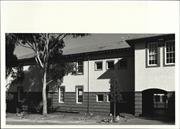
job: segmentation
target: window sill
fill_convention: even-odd
[[[95,102],[101,103],[104,101],[97,101]]]
[[[171,63],[167,64],[165,62],[164,66],[166,67],[171,66],[175,66],[175,63]]]
[[[96,69],[93,71],[104,71],[101,69]]]
[[[76,102],[76,104],[82,104],[82,102]]]
[[[160,67],[160,65],[158,64],[156,65],[146,65],[146,68],[153,68]]]

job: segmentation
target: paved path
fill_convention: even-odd
[[[7,118],[6,123],[8,125],[78,125],[76,124],[81,125],[81,124],[84,125],[89,125],[106,124],[110,124],[108,123],[101,123],[95,120],[69,120],[65,119],[55,120],[37,120],[21,119]],[[140,118],[134,118],[126,121],[122,121],[117,123],[113,123],[113,124],[118,125],[172,125],[175,123],[164,122],[156,120],[148,120]]]

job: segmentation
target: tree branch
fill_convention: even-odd
[[[52,82],[54,81],[52,80],[49,81],[45,84],[48,85]]]
[[[39,56],[39,52],[37,50],[36,53],[36,58],[35,56],[37,63],[39,63],[42,68],[44,68],[44,66]]]
[[[59,34],[56,39],[62,41],[60,40],[64,40],[62,39],[68,34]],[[51,49],[55,48],[58,44],[54,43],[54,44]]]
[[[33,49],[29,46],[27,46],[23,44],[20,42],[18,42],[19,45],[26,48]]]

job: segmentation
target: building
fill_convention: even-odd
[[[169,111],[174,117],[175,107],[175,34],[103,34],[93,34],[83,38],[70,40],[65,47],[63,55],[67,61],[72,62],[77,66],[74,71],[63,78],[63,84],[56,86],[59,88],[49,89],[48,97],[49,99],[49,109],[56,111],[75,112],[109,113],[114,111],[113,105],[111,101],[111,85],[117,85],[120,96],[120,100],[116,106],[118,113],[123,112],[134,114],[138,116],[141,115],[167,115]],[[15,86],[8,91],[11,93],[11,106],[16,101],[21,99],[21,93],[27,92],[31,99],[31,100],[35,98],[41,101],[41,89],[40,84],[36,83],[32,85],[27,84],[29,76],[25,76],[24,83],[20,83],[24,87],[19,86]],[[33,54],[31,51],[23,50],[18,59],[24,62],[33,58]],[[36,76],[37,71],[36,71],[32,75]],[[22,53],[29,53],[24,56]],[[28,105],[33,105],[29,101]],[[17,47],[16,54],[19,51]],[[17,89],[21,87],[20,90]],[[36,77],[37,81],[38,77]]]

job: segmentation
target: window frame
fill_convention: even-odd
[[[84,93],[84,87],[81,85],[75,87],[76,100],[76,104],[82,104],[84,99],[83,95]],[[82,102],[79,102],[78,89],[82,89]]]
[[[166,52],[167,48],[167,43],[170,42],[174,42],[174,55],[175,53],[175,40],[166,40],[164,43],[164,66],[174,66],[175,65],[175,61],[174,63],[167,63],[167,50]],[[176,54],[174,57],[174,62],[176,58]]]
[[[146,45],[146,66],[149,67],[159,67],[160,65],[160,54],[159,50],[160,52],[159,47],[159,42],[157,41],[150,41],[152,42],[147,42]],[[150,47],[149,47],[151,44],[155,44],[157,49],[157,58],[156,56],[157,60],[157,64],[149,64],[149,51]]]
[[[164,93],[157,93],[153,94],[153,101],[154,105],[153,103],[154,106],[152,106],[156,109],[165,108],[163,109],[167,108],[167,104],[166,106],[167,102],[167,95]],[[158,96],[159,97],[159,101],[156,101],[156,98],[154,97]],[[159,107],[159,105],[162,105],[163,103],[163,107]],[[165,96],[165,102],[163,99]]]
[[[106,97],[106,102],[110,102],[110,94],[107,94]]]
[[[104,102],[104,94],[96,94],[96,102],[100,102]],[[103,100],[101,101],[99,101],[98,97],[99,98],[98,96],[101,95],[103,96]]]
[[[65,102],[65,86],[59,86],[58,91],[59,96],[58,101],[60,103],[64,103]],[[61,88],[63,88],[64,90],[64,91],[63,95],[64,93],[63,97],[63,101],[61,101],[61,90],[60,92]]]
[[[106,63],[106,69],[109,70],[114,70],[115,66],[115,61],[113,60],[107,60]],[[113,66],[114,64],[113,68],[108,68],[108,64],[109,62],[113,62]]]
[[[95,61],[94,64],[94,70],[97,71],[102,71],[103,69],[103,61]],[[97,63],[101,63],[102,64],[102,68],[101,69],[97,69]]]
[[[73,62],[75,63],[75,67],[73,71],[72,70],[72,75],[83,75],[84,73],[84,61],[75,61],[77,62]],[[81,72],[79,72],[79,62],[82,62],[82,67],[83,71]]]

